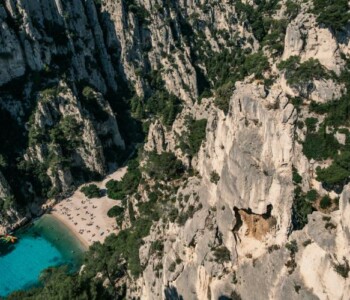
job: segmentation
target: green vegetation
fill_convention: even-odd
[[[174,95],[169,93],[165,88],[164,82],[159,71],[153,71],[148,74],[145,74],[144,77],[149,80],[150,86],[151,84],[152,91],[143,98],[136,96],[132,97],[130,101],[130,105],[132,116],[139,120],[147,119],[145,118],[151,119],[155,117],[161,120],[162,124],[168,126],[172,125],[178,113],[180,113],[182,108],[180,99]]]
[[[271,253],[280,249],[280,246],[276,244],[272,245],[268,247],[268,252]]]
[[[89,184],[91,185],[87,185],[83,187],[82,187],[80,191],[88,198],[100,198],[102,195],[101,190],[94,184]]]
[[[151,177],[157,180],[169,180],[179,178],[184,172],[184,167],[182,163],[176,157],[173,153],[169,152],[162,152],[160,155],[155,152],[150,152],[148,156],[148,160],[146,164],[144,169],[147,174]]]
[[[14,197],[11,196],[9,197],[0,198],[0,215],[1,213],[1,212],[5,212],[9,210],[9,209],[14,207],[15,203],[15,201]],[[5,216],[1,216],[6,218],[6,214]]]
[[[106,186],[107,190],[107,194],[109,198],[118,200],[122,200],[127,196],[125,195],[130,195],[136,192],[139,183],[141,179],[141,173],[139,169],[139,162],[135,159],[128,162],[128,171],[123,177],[121,181],[111,180],[107,182]]]
[[[152,243],[150,249],[150,254],[157,253],[162,253],[164,249],[164,245],[162,241],[158,240],[157,240],[153,242]]]
[[[332,101],[325,103],[320,104],[313,102],[309,106],[310,112],[314,112],[318,114],[326,114],[326,117],[324,123],[330,126],[338,127],[341,126],[350,126],[350,95],[346,94],[336,101]]]
[[[140,120],[146,117],[156,116],[161,120],[164,125],[168,126],[172,125],[177,115],[181,110],[180,100],[175,96],[163,90],[160,91],[157,91],[150,97],[145,100],[143,100],[138,97],[132,98],[131,103],[131,110],[134,116]]]
[[[264,78],[264,74],[269,68],[269,63],[262,50],[252,54],[254,39],[251,38],[247,39],[238,37],[225,30],[216,30],[213,34],[219,36],[226,41],[228,46],[217,52],[211,51],[212,47],[202,33],[200,28],[197,28],[197,32],[196,38],[192,40],[195,52],[194,59],[194,63],[201,66],[204,65],[207,72],[207,76],[206,80],[201,80],[202,85],[201,90],[204,95],[211,87],[215,92],[215,105],[227,114],[229,106],[229,100],[232,95],[236,82],[243,79],[248,75],[255,74],[256,79],[263,80],[267,87],[272,82],[272,78]],[[286,20],[275,21],[271,16],[278,7],[278,0],[267,1],[263,0],[254,3],[254,5],[244,4],[243,1],[235,1],[234,5],[238,14],[239,21],[252,27],[253,34],[261,43],[265,47],[271,48],[272,52],[280,53],[283,49],[283,44]],[[197,71],[197,76],[201,73]],[[194,35],[192,31],[191,36]]]
[[[316,127],[318,122],[318,119],[316,118],[308,118],[305,120],[305,124],[307,127],[308,132],[314,132],[316,131]]]
[[[299,173],[298,173],[296,168],[293,165],[292,172],[292,177],[293,183],[298,184],[300,184],[302,182],[302,178]]]
[[[291,56],[286,60],[279,63],[278,66],[279,70],[285,71],[285,75],[288,84],[294,87],[302,87],[307,85],[314,80],[328,79],[332,77],[333,75],[323,67],[317,59],[310,58],[310,59],[302,63],[300,61],[300,57],[296,56]]]
[[[76,274],[68,274],[66,267],[62,267],[58,268],[50,268],[44,271],[40,277],[40,281],[43,285],[43,288],[36,288],[26,291],[20,291],[12,293],[7,299],[12,300],[20,299],[25,300],[34,299],[38,300],[57,299],[78,299],[83,300],[96,299],[113,299],[111,294],[108,293],[108,290],[103,288],[103,282],[100,280],[93,280],[84,276],[80,276]],[[113,298],[116,299],[122,299],[123,290],[117,290],[116,296],[118,293],[120,298]]]
[[[337,158],[333,164],[326,168],[322,169],[319,166],[316,171],[317,175],[317,179],[322,182],[329,186],[331,186],[339,184],[346,184],[349,179],[350,173],[350,169],[348,165],[347,168],[343,168],[339,163],[339,157],[337,157]]]
[[[176,262],[172,262],[169,267],[169,269],[168,267],[169,272],[174,272],[176,269]]]
[[[213,255],[214,253],[215,261],[219,263],[229,262],[231,260],[230,255],[230,251],[224,246],[222,246],[215,249]]]
[[[44,153],[44,161],[42,162],[31,160],[18,159],[17,167],[24,178],[33,183],[37,195],[45,197],[53,197],[60,191],[52,187],[51,181],[47,174],[48,168],[55,173],[58,169],[75,168],[72,165],[72,159],[77,150],[82,144],[82,124],[78,123],[77,119],[70,115],[63,117],[59,115],[53,115],[52,125],[48,125],[41,127],[37,126],[34,121],[35,115],[35,109],[33,113],[30,117],[28,122],[29,128],[28,138],[29,146],[33,147],[47,144],[47,149]],[[44,102],[56,96],[61,91],[60,87],[45,90],[41,92],[39,101]],[[83,175],[88,177],[85,179],[94,179],[90,171],[86,169],[87,172],[80,170],[79,174],[72,173],[74,177],[77,181],[81,179]]]
[[[294,230],[301,230],[308,222],[308,215],[315,211],[313,204],[314,201],[310,200],[308,196],[304,194],[299,186],[298,185],[295,189],[294,194],[294,199],[292,207],[292,221]]]
[[[181,110],[180,101],[177,97],[164,91],[157,91],[147,100],[146,111],[153,115],[157,115],[160,118],[164,125],[171,126],[173,123],[177,115]]]
[[[286,249],[288,249],[290,252],[290,256],[289,260],[285,263],[285,265],[288,269],[288,273],[291,274],[293,273],[297,266],[295,259],[295,255],[298,251],[298,246],[296,240],[293,240],[291,241],[285,245]]]
[[[214,102],[217,107],[226,113],[228,113],[229,109],[229,101],[231,97],[234,90],[234,82],[228,82],[224,84],[216,90],[216,96]]]
[[[264,55],[262,51],[259,51],[259,52],[246,56],[243,67],[246,74],[255,74],[256,78],[263,78],[263,77],[262,73],[268,69],[269,67],[269,63],[267,57],[265,56]]]
[[[303,152],[308,159],[322,160],[327,158],[334,157],[337,153],[338,148],[339,150],[339,144],[335,137],[331,134],[326,133],[326,129],[323,125],[317,133],[308,133],[305,140],[303,144]]]
[[[320,202],[320,208],[325,209],[329,208],[332,204],[332,201],[330,197],[326,195],[327,196],[322,197],[321,201]]]
[[[270,21],[269,19],[270,24],[270,28],[271,28],[269,32],[265,37],[263,41],[262,45],[267,47],[270,51],[273,56],[279,56],[283,54],[284,48],[284,43],[285,35],[288,24],[288,20],[284,19],[278,20],[271,19]]]
[[[247,20],[252,29],[253,33],[257,40],[261,42],[264,38],[268,32],[270,27],[266,23],[266,18],[271,16],[279,7],[279,0],[262,0],[256,2],[256,8],[248,4],[244,4],[241,0],[235,2],[235,6],[238,16],[242,21]]]
[[[146,217],[141,217],[136,220],[130,228],[120,231],[117,236],[113,234],[107,237],[105,244],[97,247],[101,247],[101,251],[105,252],[109,250],[113,251],[115,256],[119,256],[123,258],[127,261],[127,267],[130,271],[133,276],[139,276],[143,269],[140,262],[139,255],[139,249],[142,243],[142,238],[148,235],[152,224],[152,221]],[[93,272],[99,271],[93,268]],[[95,247],[90,247],[92,248],[92,253]]]
[[[136,1],[134,0],[123,0],[124,5],[125,5],[127,10],[131,12],[136,16],[138,20],[141,25],[146,25],[148,24],[148,20],[150,16],[148,12],[143,5],[136,3]]]
[[[187,128],[187,131],[183,132],[181,136],[180,144],[180,148],[182,152],[187,154],[191,157],[192,157],[197,154],[199,150],[203,140],[205,138],[206,134],[207,119],[195,120],[191,118],[186,119],[185,127]]]
[[[313,189],[309,191],[306,194],[306,199],[311,202],[315,202],[319,196],[316,190]]]
[[[291,241],[284,246],[292,253],[290,254],[294,254],[298,252],[298,246],[296,240],[293,240]]]
[[[313,0],[314,6],[313,12],[317,17],[318,23],[323,24],[328,27],[332,28],[333,30],[338,31],[344,30],[346,25],[349,23],[350,19],[349,5],[347,0]]]
[[[186,223],[188,219],[193,218],[194,214],[199,210],[202,208],[202,204],[200,202],[199,204],[196,208],[194,205],[189,205],[188,209],[184,211],[179,214],[177,219],[177,223],[182,226]]]
[[[37,161],[27,161],[23,160],[18,163],[17,167],[20,172],[22,176],[32,183],[34,189],[38,195],[47,196],[51,197],[50,192],[52,188],[51,180],[47,174],[47,169],[48,165],[46,161],[46,163],[41,163]]]
[[[300,5],[292,0],[287,0],[286,3],[286,13],[289,19],[290,20],[295,18],[298,14],[300,10]]]
[[[344,185],[349,182],[350,174],[350,154],[349,147],[350,139],[349,130],[340,127],[346,127],[350,126],[350,93],[347,93],[338,100],[325,103],[320,103],[310,102],[309,110],[314,113],[324,115],[324,120],[319,126],[318,132],[309,122],[307,135],[303,145],[303,152],[309,159],[313,158],[317,160],[333,159],[332,163],[329,167],[316,169],[317,179],[323,183],[324,188],[340,193]],[[348,91],[350,87],[350,63],[348,60],[346,67],[342,73],[337,79],[347,87]],[[344,133],[346,138],[345,145],[340,144],[334,136],[335,132]],[[308,130],[310,125],[312,130]]]
[[[339,263],[339,262],[334,264],[334,269],[338,274],[344,278],[348,278],[348,275],[350,271],[350,267],[348,259],[345,257],[343,257],[343,263]]]
[[[217,184],[218,183],[220,179],[220,175],[215,171],[212,171],[210,174],[210,181],[215,184]]]
[[[103,109],[99,103],[99,102],[98,98],[103,96],[95,92],[91,87],[87,86],[86,85],[83,89],[80,97],[82,106],[86,109],[95,120],[102,122],[107,121],[109,117],[109,114],[105,111]]]
[[[109,218],[110,217],[119,217],[119,216],[124,214],[125,210],[125,208],[117,205],[115,206],[114,206],[109,210],[107,214]]]
[[[229,100],[233,93],[235,82],[242,79],[248,75],[255,74],[255,77],[260,79],[263,78],[262,73],[270,67],[267,59],[262,52],[255,53],[247,56],[244,56],[241,50],[234,53],[231,53],[225,50],[211,58],[209,66],[208,76],[212,75],[215,80],[217,88],[216,92],[215,103],[217,107],[227,113],[229,108]]]
[[[304,241],[302,245],[304,246],[302,247],[306,247],[312,243],[312,240],[310,239],[308,239]]]

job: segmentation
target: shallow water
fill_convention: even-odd
[[[3,245],[0,249],[0,297],[5,296],[14,291],[22,289],[26,289],[38,285],[40,273],[45,269],[51,266],[58,266],[67,264],[70,270],[74,271],[78,269],[81,264],[84,247],[65,226],[50,215],[44,215],[31,226],[15,233],[15,235],[19,238],[17,242],[6,249]]]

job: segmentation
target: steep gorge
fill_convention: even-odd
[[[117,268],[112,264],[113,278],[88,263],[83,278],[89,282],[97,279],[89,273],[100,272],[108,292],[102,297],[116,299],[112,285],[128,299],[343,299],[350,295],[349,268],[350,219],[349,212],[349,76],[349,18],[342,24],[325,24],[319,11],[319,1],[159,1],[115,1],[5,0],[0,6],[0,136],[5,140],[0,146],[0,173],[1,225],[10,228],[22,219],[40,213],[40,207],[46,198],[59,197],[72,191],[80,183],[104,176],[122,164],[138,143],[145,142],[138,156],[142,178],[125,198],[125,215],[122,221],[124,244],[131,244],[134,252],[118,250],[119,240],[111,237],[105,249],[97,247],[91,250],[93,257],[106,256],[121,261]],[[85,299],[102,299],[95,295]]]

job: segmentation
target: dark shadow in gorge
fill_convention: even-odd
[[[184,300],[182,296],[178,294],[178,292],[176,288],[172,286],[171,287],[167,287],[164,291],[165,299],[168,300]]]

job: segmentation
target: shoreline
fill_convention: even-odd
[[[52,216],[54,218],[66,227],[77,240],[79,240],[80,243],[84,249],[84,251],[88,251],[90,246],[87,240],[86,240],[78,233],[74,227],[57,213],[55,212],[50,212],[45,214]]]
[[[73,194],[66,198],[58,202],[49,199],[42,207],[43,213],[34,217],[29,218],[25,217],[10,230],[5,231],[9,233],[15,233],[34,223],[34,221],[46,215],[52,217],[65,227],[80,244],[83,251],[87,251],[91,245],[95,242],[103,243],[106,237],[112,233],[118,234],[119,230],[114,218],[109,218],[107,214],[110,208],[117,205],[121,205],[121,201],[108,198],[107,195],[100,198],[95,198],[89,199],[80,191],[81,187],[91,184],[95,184],[101,189],[106,189],[106,183],[110,180],[121,180],[127,170],[127,167],[122,167],[99,182],[90,182],[83,184],[77,188]],[[90,222],[86,219],[90,217]],[[85,214],[83,213],[85,209]]]
[[[124,176],[126,169],[122,167],[99,182],[90,182],[82,185],[70,196],[52,206],[49,213],[65,225],[84,245],[87,249],[95,242],[103,243],[106,237],[112,233],[117,234],[120,230],[117,225],[115,219],[108,217],[108,212],[113,206],[120,205],[120,201],[111,199],[107,195],[97,198],[88,198],[81,192],[81,188],[86,185],[95,184],[99,189],[106,190],[106,184],[110,179],[119,180]]]

